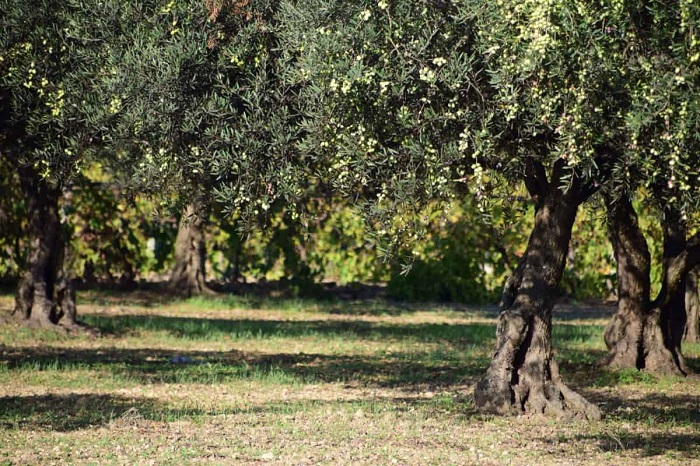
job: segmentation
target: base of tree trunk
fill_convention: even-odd
[[[503,415],[543,415],[556,418],[567,419],[577,418],[589,420],[600,420],[602,416],[598,407],[588,401],[561,381],[557,369],[552,369],[552,374],[548,381],[546,377],[536,383],[520,383],[514,386],[505,380],[488,377],[478,383],[474,395],[479,412]],[[551,367],[556,367],[556,362],[552,360]]]
[[[99,335],[99,330],[77,322],[76,296],[74,285],[64,267],[66,255],[70,253],[68,237],[69,229],[61,223],[59,204],[61,190],[45,181],[32,166],[21,166],[19,170],[21,186],[25,202],[28,219],[27,233],[28,239],[27,257],[23,273],[17,285],[13,315],[14,320],[21,325],[35,329],[49,330],[64,334],[80,334]]]
[[[186,297],[199,296],[216,296],[219,294],[207,285],[202,283],[195,283],[193,284],[188,281],[178,283],[171,280],[168,284],[168,287],[171,292],[177,295]]]
[[[609,355],[602,361],[603,365],[616,369],[636,369],[659,375],[687,375],[689,371],[682,354],[669,346],[663,335],[663,331],[660,322],[660,310],[656,309],[649,314],[643,317],[628,313],[623,314],[618,312],[605,329],[605,340],[609,350]]]
[[[58,324],[58,325],[66,330],[69,335],[79,335],[88,336],[94,338],[99,338],[102,334],[99,328],[92,326],[86,324],[82,322],[74,322],[70,323],[66,322],[62,322]]]
[[[606,328],[605,337],[610,353],[602,362],[606,366],[616,369],[635,369],[642,370],[659,375],[687,375],[689,371],[685,362],[683,355],[667,347],[665,343],[657,312],[645,318],[645,323],[635,322],[624,324],[617,314]]]
[[[55,323],[49,320],[43,319],[37,319],[18,317],[13,318],[15,319],[7,320],[0,318],[0,324],[9,323],[13,322],[17,325],[25,327],[34,330],[44,330],[54,332],[61,335],[72,336],[87,336],[96,338],[101,336],[101,331],[97,328],[78,321],[61,320]]]
[[[609,353],[599,364],[613,368],[638,368],[643,365],[644,354],[643,347],[643,343],[644,327],[643,323],[626,313],[619,311],[613,315],[611,320],[606,327],[604,337]]]
[[[502,414],[520,414],[543,415],[559,418],[580,418],[590,420],[601,420],[601,412],[596,406],[568,387],[561,379],[558,364],[552,356],[547,327],[544,321],[537,316],[526,318],[512,311],[502,313],[498,331],[500,344],[485,377],[476,386],[474,394],[475,404],[478,410],[485,413]],[[519,335],[525,335],[524,339]]]
[[[75,289],[73,283],[67,279],[64,272],[60,271],[56,280],[48,284],[41,280],[34,279],[30,274],[25,275],[19,284],[16,299],[16,306],[13,315],[16,322],[20,325],[37,330],[47,330],[66,335],[85,335],[96,337],[100,335],[99,329],[77,321],[77,310]]]
[[[642,370],[659,375],[687,375],[689,371],[683,355],[665,346],[661,328],[653,317],[649,317],[641,333],[634,336],[617,334],[618,338],[610,349],[610,354],[602,361],[603,365],[615,369],[633,369]],[[607,327],[616,326],[615,322]],[[606,330],[606,341],[608,332]],[[610,333],[616,332],[613,329]]]
[[[618,303],[616,312],[605,330],[605,342],[610,354],[601,362],[611,368],[644,370],[658,375],[686,375],[689,371],[682,354],[680,345],[686,321],[685,305],[687,281],[685,275],[671,275],[670,271],[679,267],[678,259],[687,246],[685,229],[681,221],[672,215],[666,216],[663,223],[664,233],[664,273],[662,287],[656,300],[651,302],[651,257],[645,237],[639,225],[637,214],[630,200],[624,196],[619,199],[609,200],[608,216],[610,237],[617,264],[618,288]]]

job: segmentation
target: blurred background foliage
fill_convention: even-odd
[[[454,203],[445,210],[428,209],[426,234],[404,255],[412,258],[410,273],[403,274],[399,262],[387,262],[366,234],[367,226],[361,213],[335,199],[313,199],[308,201],[309,223],[302,226],[287,211],[280,211],[263,227],[242,236],[235,219],[212,210],[206,223],[207,272],[209,282],[220,288],[251,282],[281,282],[298,294],[315,293],[321,283],[342,285],[361,284],[383,284],[392,299],[481,303],[495,303],[499,300],[502,283],[524,250],[533,215],[524,201],[521,206],[506,203],[493,205],[488,219],[483,217],[472,197],[466,196],[462,203]],[[84,286],[106,285],[130,288],[142,283],[167,280],[172,265],[174,244],[179,220],[176,208],[164,209],[162,200],[152,201],[145,197],[126,198],[99,165],[84,169],[79,180],[64,190],[62,212],[72,234],[72,254],[69,258],[69,269],[78,282]],[[615,289],[615,266],[602,211],[594,205],[580,213],[573,232],[568,262],[561,288],[562,296],[575,300],[613,298]],[[24,208],[15,179],[7,174],[0,199],[0,214],[3,220],[0,238],[0,276],[5,283],[15,282],[25,250],[22,215]],[[661,231],[651,212],[639,204],[640,221],[650,243],[654,264],[651,277],[656,287],[660,282]]]

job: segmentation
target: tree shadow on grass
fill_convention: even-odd
[[[355,320],[341,321],[324,320],[304,321],[200,318],[144,315],[121,315],[113,316],[91,315],[86,318],[89,324],[100,327],[104,333],[118,336],[150,331],[166,332],[178,338],[225,341],[256,339],[315,337],[342,341],[407,342],[415,345],[416,351],[359,356],[312,354],[264,354],[233,352],[168,351],[152,349],[129,349],[107,348],[98,349],[8,348],[0,353],[0,361],[5,360],[11,368],[23,366],[32,369],[32,365],[45,368],[82,365],[99,365],[117,376],[130,378],[139,383],[216,383],[224,381],[251,378],[279,379],[285,383],[313,380],[337,382],[356,381],[375,386],[404,386],[408,388],[428,384],[444,386],[474,382],[482,375],[489,363],[489,354],[495,335],[495,325],[487,323],[454,324],[412,323],[401,324]],[[591,337],[598,330],[598,326],[576,325],[555,326],[556,345],[576,344]],[[560,361],[565,374],[571,371],[590,385],[592,365],[581,366],[581,358],[574,355],[570,363]],[[182,356],[200,364],[172,364],[167,361]],[[438,344],[421,347],[425,342]],[[580,374],[583,366],[588,373]]]
[[[606,452],[619,452],[623,450],[639,450],[639,456],[643,458],[662,455],[672,452],[677,452],[679,456],[687,460],[700,458],[700,433],[681,434],[677,433],[660,433],[656,431],[648,434],[637,432],[623,431],[619,432],[602,432],[592,435],[576,435],[575,440],[596,440],[600,450]]]
[[[539,440],[558,445],[572,441],[593,441],[597,443],[600,450],[606,452],[619,452],[625,450],[634,450],[634,454],[644,457],[675,453],[683,458],[700,458],[700,395],[652,393],[639,398],[589,393],[585,389],[581,391],[589,400],[598,404],[604,414],[604,423],[597,432],[584,434],[574,434],[567,438],[549,436]],[[684,429],[683,431],[671,431],[671,429]]]
[[[431,342],[437,341],[462,342],[466,344],[479,345],[492,341],[495,337],[495,325],[483,323],[463,324],[390,324],[361,321],[313,320],[296,321],[288,320],[222,319],[149,315],[121,315],[113,316],[89,315],[84,317],[85,322],[99,328],[105,334],[120,336],[146,331],[157,331],[166,332],[174,336],[187,339],[251,339],[290,338],[316,336],[372,340],[398,339]]]
[[[320,292],[307,297],[290,294],[289,289],[295,288],[289,284],[273,282],[264,283],[241,284],[231,287],[213,286],[220,292],[217,296],[207,297],[184,298],[171,290],[166,283],[143,283],[135,290],[124,290],[100,287],[87,289],[81,292],[81,303],[108,306],[137,306],[150,308],[179,303],[193,303],[214,308],[244,308],[252,310],[269,309],[308,308],[319,312],[338,315],[361,316],[403,315],[421,311],[450,310],[476,317],[498,319],[499,311],[497,304],[476,305],[453,302],[410,302],[387,299],[385,288],[381,286],[357,284],[338,286],[330,284],[318,284]],[[553,308],[554,319],[561,321],[609,318],[614,311],[614,306],[608,303],[584,305],[579,304],[559,303]]]
[[[226,352],[200,351],[177,352],[173,350],[105,348],[95,349],[73,349],[24,347],[5,349],[0,353],[0,363],[4,363],[8,371],[65,371],[87,369],[98,374],[109,374],[121,383],[144,384],[218,384],[244,380],[255,380],[277,384],[297,384],[319,382],[357,383],[364,386],[404,388],[409,391],[474,383],[482,373],[488,361],[484,358],[461,359],[458,353],[395,353],[373,356],[354,356],[296,353],[283,353],[273,354],[233,351]]]
[[[610,303],[600,303],[591,305],[581,304],[557,303],[553,310],[553,316],[555,327],[557,321],[586,320],[595,320],[602,319],[606,320],[612,317],[616,309],[615,305]]]
[[[682,458],[687,460],[700,458],[700,433],[683,433],[661,432],[657,428],[648,433],[623,430],[605,430],[592,434],[576,434],[568,438],[544,438],[539,440],[545,443],[560,445],[569,441],[594,441],[602,452],[611,452],[634,451],[634,455],[643,458],[675,453],[676,458]]]
[[[71,431],[104,425],[116,419],[124,418],[128,416],[142,416],[142,413],[162,413],[165,408],[155,401],[141,398],[130,398],[112,395],[94,394],[80,394],[72,393],[65,395],[49,394],[45,395],[11,396],[0,397],[0,427],[7,428],[32,429],[43,429],[57,431]]]
[[[359,410],[369,413],[386,411],[405,412],[421,409],[424,414],[438,416],[445,411],[457,412],[468,417],[477,415],[469,398],[439,397],[420,398],[416,397],[370,397],[351,400],[308,400],[274,401],[265,403],[212,406],[205,408],[198,406],[180,406],[148,398],[101,394],[70,393],[0,397],[0,429],[43,430],[66,432],[94,428],[111,424],[131,425],[140,421],[173,422],[222,415],[270,415],[277,416],[320,409],[324,410],[330,405],[353,413]]]
[[[120,335],[145,331],[164,331],[183,339],[235,340],[258,339],[316,336],[323,340],[334,339],[341,341],[398,341],[414,343],[416,350],[405,353],[390,353],[367,356],[312,354],[267,354],[235,351],[227,352],[174,351],[153,349],[128,349],[112,348],[90,349],[64,349],[48,347],[0,348],[0,361],[5,361],[8,369],[61,370],[84,366],[99,366],[100,370],[137,383],[220,383],[233,380],[252,379],[268,380],[275,383],[299,383],[311,380],[335,382],[356,382],[372,386],[404,386],[410,389],[423,385],[452,385],[475,379],[489,362],[484,357],[469,357],[473,349],[492,345],[495,332],[494,325],[480,323],[464,325],[422,324],[392,325],[362,321],[330,321],[236,320],[134,315],[90,316],[89,324],[101,327],[105,333]],[[179,358],[196,364],[180,364],[168,362]],[[432,341],[439,345],[420,346]]]
[[[496,324],[476,322],[463,324],[433,323],[401,323],[371,322],[359,320],[272,320],[250,319],[225,319],[129,314],[115,316],[89,315],[84,317],[86,323],[98,327],[105,334],[120,336],[146,331],[155,331],[166,332],[174,336],[187,339],[251,339],[290,338],[316,336],[346,338],[368,340],[383,340],[392,339],[425,342],[442,342],[461,343],[471,345],[491,345],[495,338]],[[603,329],[597,325],[560,325],[554,327],[554,336],[557,345],[583,342],[598,337]]]
[[[135,306],[151,308],[172,304],[201,304],[216,308],[244,308],[253,310],[264,309],[286,309],[290,307],[312,307],[323,312],[341,312],[348,309],[352,313],[362,313],[366,310],[373,314],[399,314],[413,311],[413,305],[387,300],[384,286],[360,285],[332,286],[328,284],[318,284],[314,292],[307,295],[298,293],[298,287],[289,281],[268,281],[257,283],[241,283],[234,286],[224,286],[210,282],[210,287],[218,293],[212,296],[188,298],[170,288],[168,282],[140,283],[136,289],[125,289],[106,286],[92,287],[83,287],[80,292],[80,303],[104,306]]]
[[[629,399],[607,395],[604,403],[608,419],[612,420],[645,424],[651,426],[663,423],[675,426],[689,426],[696,429],[700,428],[700,395],[682,394],[673,394],[653,393],[638,399]],[[697,434],[700,435],[700,429]]]
[[[693,374],[700,374],[700,357],[695,357],[697,358],[686,356],[686,362],[688,366]]]

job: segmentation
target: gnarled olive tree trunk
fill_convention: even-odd
[[[180,222],[175,245],[174,264],[169,283],[170,289],[188,296],[214,293],[206,284],[206,271],[205,267],[206,253],[204,238],[204,219],[197,213],[194,205],[188,205],[184,210]]]
[[[534,227],[525,252],[512,276],[507,281],[504,289],[494,355],[485,376],[476,386],[474,396],[477,409],[483,412],[506,413],[536,413],[565,417],[574,416],[597,419],[601,416],[597,407],[569,388],[562,382],[557,364],[553,357],[552,340],[552,311],[556,289],[561,279],[567,255],[571,233],[579,205],[588,197],[576,181],[564,192],[561,187],[562,168],[560,163],[555,169],[551,182],[547,181],[542,169],[527,186],[536,204]]]
[[[688,370],[681,352],[681,342],[685,328],[685,307],[686,277],[693,263],[699,259],[698,238],[694,237],[686,242],[684,226],[672,215],[667,215],[664,220],[664,253],[662,289],[655,300],[651,301],[650,278],[651,260],[647,243],[639,226],[636,213],[629,199],[623,198],[608,203],[608,215],[609,231],[617,264],[618,284],[618,306],[615,314],[605,330],[605,340],[609,354],[605,362],[609,367],[642,369],[659,374],[687,374]]]
[[[27,325],[37,328],[52,328],[75,329],[80,327],[76,318],[76,308],[75,291],[64,269],[65,250],[67,243],[64,230],[60,220],[58,206],[60,191],[41,178],[33,167],[25,166],[19,168],[21,189],[25,201],[28,218],[27,234],[29,247],[25,267],[18,284],[13,315]]]
[[[686,281],[685,306],[686,306],[687,320],[684,336],[685,342],[694,343],[700,342],[700,298],[698,290],[698,267],[689,272]]]

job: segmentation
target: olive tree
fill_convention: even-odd
[[[101,136],[102,121],[109,117],[109,109],[99,93],[93,92],[101,75],[106,72],[101,61],[109,25],[107,12],[117,6],[108,2],[97,4],[79,1],[62,2],[49,0],[34,2],[5,1],[0,2],[0,135],[0,160],[18,174],[27,217],[26,232],[28,247],[24,269],[18,285],[14,315],[31,326],[68,329],[77,327],[74,292],[63,267],[67,233],[60,206],[62,192],[93,154],[93,148]]]
[[[280,7],[284,33],[284,50],[298,65],[285,79],[300,90],[300,98],[308,110],[304,137],[297,145],[302,153],[324,161],[318,176],[330,178],[341,193],[364,205],[370,214],[386,212],[390,220],[380,226],[405,244],[416,230],[415,219],[397,223],[395,214],[407,212],[428,200],[449,200],[473,194],[487,211],[490,199],[506,198],[524,188],[534,205],[535,217],[527,248],[504,288],[494,356],[483,379],[476,385],[475,400],[478,409],[489,412],[528,412],[599,418],[599,410],[563,383],[553,352],[551,336],[553,303],[566,261],[573,223],[579,207],[604,187],[623,182],[615,176],[627,162],[625,114],[630,105],[626,88],[629,33],[635,27],[620,2],[604,2],[600,5],[573,1],[345,2],[341,4],[319,0],[305,3],[283,2]]]
[[[197,168],[188,165],[200,152],[206,128],[205,118],[212,109],[209,105],[216,82],[219,54],[212,51],[217,31],[212,25],[204,2],[144,2],[130,5],[119,19],[119,32],[112,37],[108,59],[112,72],[104,93],[112,95],[115,103],[116,119],[109,147],[117,156],[122,169],[118,171],[122,183],[130,185],[133,191],[142,191],[152,195],[166,208],[179,207],[181,212],[170,283],[173,289],[187,295],[209,292],[205,278],[204,208],[207,204],[202,195],[207,189],[206,180]]]
[[[686,306],[692,318],[697,312],[697,283],[694,275],[687,276],[700,259],[700,237],[689,235],[698,205],[700,187],[697,170],[700,159],[700,99],[697,95],[700,73],[697,66],[700,58],[700,7],[694,2],[665,3],[656,1],[628,2],[626,11],[634,28],[630,33],[629,42],[630,53],[627,79],[624,84],[631,104],[624,118],[627,130],[626,163],[616,178],[627,182],[617,184],[610,194],[608,212],[611,239],[614,247],[618,272],[618,308],[604,335],[609,351],[608,364],[615,367],[637,368],[659,373],[685,374],[689,372],[680,348],[686,328]],[[630,199],[639,189],[646,193],[647,201],[656,212],[663,232],[663,273],[661,289],[655,299],[651,298],[650,274],[651,260],[648,247]]]
[[[295,137],[297,115],[291,109],[294,98],[293,89],[279,87],[279,77],[284,73],[277,58],[273,2],[265,1],[253,2],[193,1],[145,2],[133,7],[134,14],[122,17],[119,34],[109,55],[110,66],[114,71],[108,90],[120,102],[111,146],[118,155],[123,183],[162,199],[167,196],[177,199],[183,212],[177,244],[181,246],[171,281],[175,287],[187,293],[205,291],[202,228],[206,212],[221,208],[212,205],[217,200],[226,199],[222,205],[225,214],[238,218],[240,224],[254,225],[266,216],[278,198],[292,199],[296,194],[296,180],[303,181],[303,176],[292,176],[294,148],[290,141]]]

